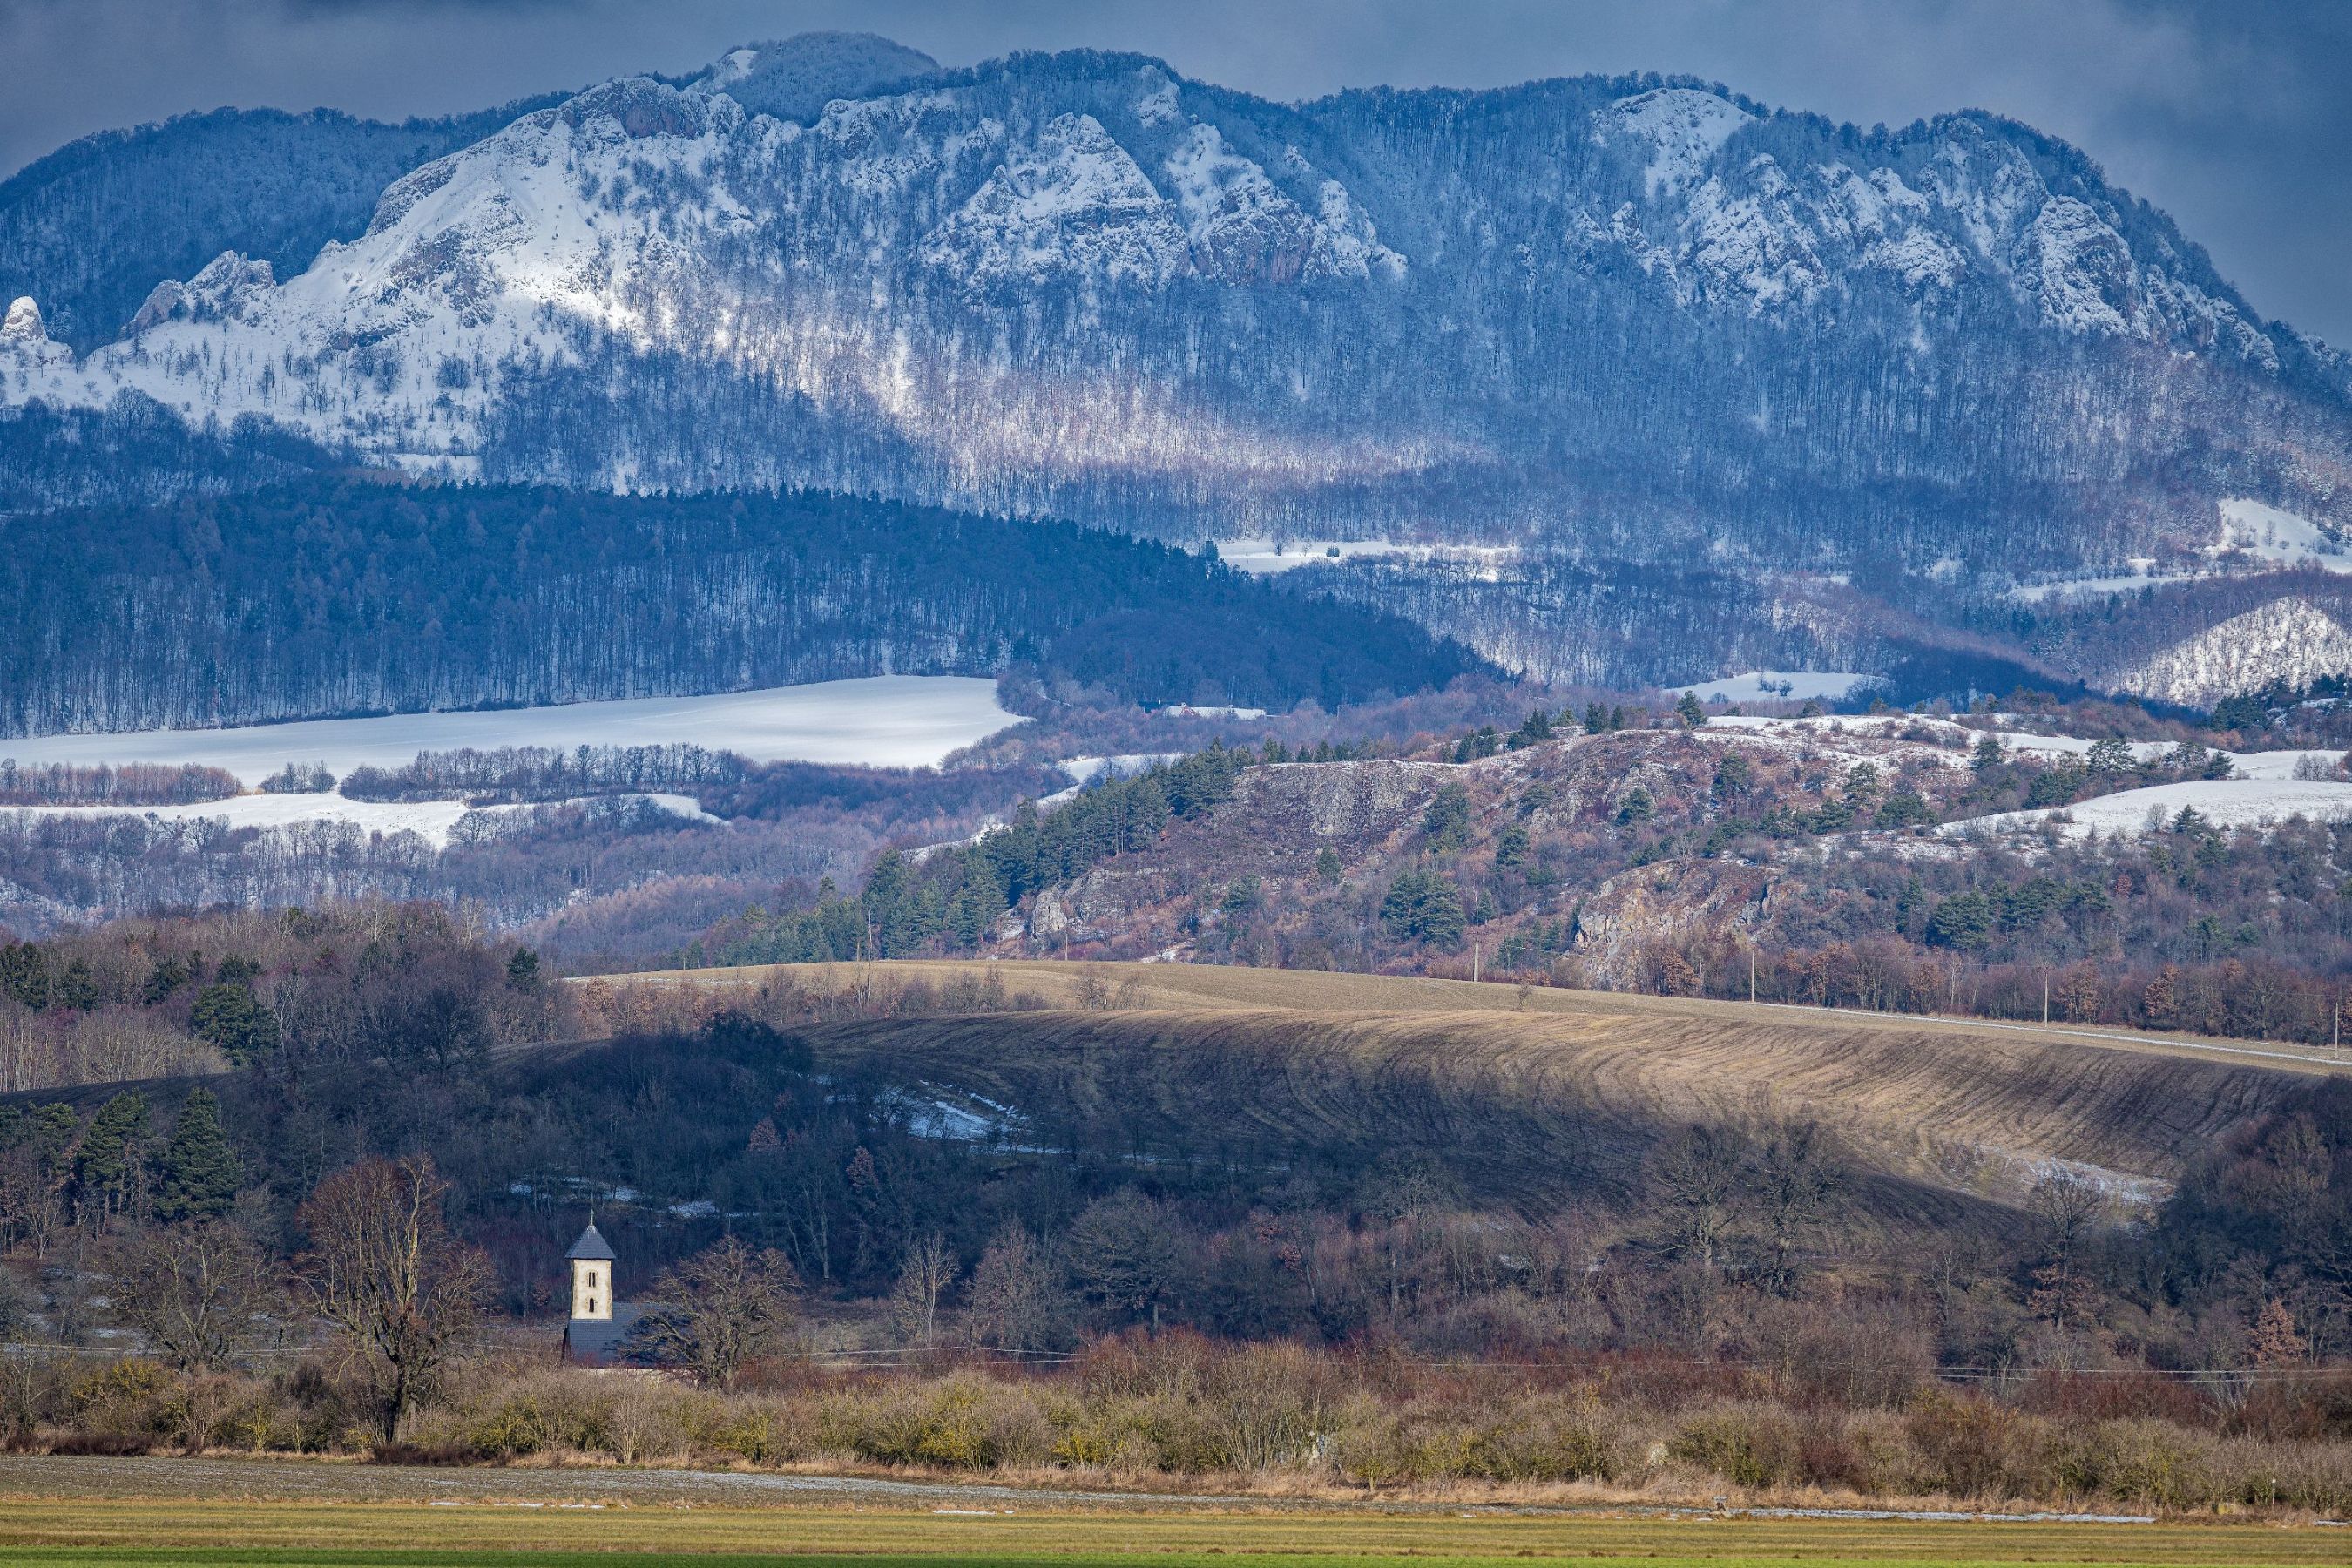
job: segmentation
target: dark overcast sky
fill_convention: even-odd
[[[1715,79],[1768,102],[1871,124],[1971,106],[2010,114],[2080,144],[2121,183],[2171,212],[2263,312],[2352,346],[2352,0],[0,0],[0,175],[81,133],[221,105],[331,106],[384,119],[461,110],[635,70],[680,71],[739,43],[824,26],[876,30],[957,65],[1024,47],[1100,47],[1155,54],[1191,76],[1288,100],[1364,84],[1495,86],[1542,76],[1653,69]]]

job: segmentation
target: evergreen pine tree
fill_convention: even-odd
[[[95,1205],[101,1214],[115,1215],[129,1207],[139,1185],[142,1159],[140,1144],[147,1130],[149,1107],[143,1096],[132,1090],[113,1096],[99,1110],[83,1139],[78,1152],[75,1173],[79,1202]]]
[[[242,1065],[256,1057],[277,1049],[283,1037],[277,1016],[241,980],[211,984],[200,992],[192,1011],[192,1027],[197,1036],[219,1047],[232,1062]]]
[[[227,1212],[243,1180],[242,1165],[220,1124],[216,1097],[200,1087],[190,1092],[176,1120],[170,1141],[159,1163],[154,1207],[157,1218],[169,1222],[217,1217]]]

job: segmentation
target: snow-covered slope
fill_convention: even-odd
[[[2300,688],[2323,676],[2352,674],[2352,635],[2328,612],[2304,597],[2284,597],[2234,616],[2169,647],[2137,667],[2119,671],[2113,683],[2118,688],[2189,707],[2205,707],[2234,693],[2262,690],[2275,686]]]
[[[1665,689],[1671,694],[1689,693],[1703,702],[1770,701],[1843,699],[1873,682],[1874,677],[1851,672],[1764,670],[1748,672],[1711,681]]]
[[[981,300],[1052,284],[1159,286],[1183,277],[1229,285],[1394,279],[1403,267],[1344,187],[1294,155],[1284,184],[1223,143],[1215,125],[1192,123],[1155,162],[1159,184],[1091,114],[1067,112],[1014,126],[938,91],[832,104],[811,127],[748,113],[719,82],[748,68],[738,52],[683,89],[645,78],[608,83],[416,171],[388,188],[364,237],[328,247],[302,276],[279,281],[266,264],[226,254],[185,282],[160,282],[121,340],[73,364],[37,341],[0,360],[0,383],[23,398],[94,407],[141,392],[193,422],[257,416],[407,468],[476,475],[492,415],[539,396],[550,372],[593,364],[600,353],[677,354],[881,430],[967,472],[1018,464],[1284,471],[1327,479],[1417,468],[1423,453],[1256,437],[1177,404],[1167,387],[1078,389],[1074,407],[1024,420],[1020,375],[994,369],[1013,392],[979,419],[957,384],[991,367],[917,354],[876,305],[881,275],[912,256],[929,286]],[[746,453],[709,481],[765,478],[762,458]],[[602,483],[653,481],[621,458],[594,476]],[[1147,68],[1138,92],[1172,94],[1173,82]],[[790,275],[819,258],[838,265],[816,279]]]
[[[384,190],[366,231],[289,278],[234,252],[155,289],[122,338],[75,361],[31,326],[0,336],[0,415],[37,401],[95,410],[138,394],[200,426],[265,420],[366,460],[427,470],[634,488],[810,485],[1200,538],[1378,538],[1510,549],[1524,569],[1461,574],[1447,559],[1388,558],[1370,588],[1496,651],[1659,635],[1591,614],[1576,572],[1816,576],[1927,615],[2017,584],[2210,548],[2217,502],[2257,489],[2322,537],[2352,522],[2337,475],[2352,461],[2352,367],[2254,314],[2170,222],[2108,185],[2084,156],[2016,124],[1973,113],[1868,135],[1683,80],[1577,79],[1481,94],[1369,91],[1288,108],[1194,82],[1139,56],[1025,56],[956,72],[879,40],[829,37],[734,51],[693,78],[606,82],[412,171]],[[1679,652],[1733,668],[1869,644],[1853,606],[1781,620],[1771,591]],[[1720,606],[1720,593],[1670,582],[1663,598]]]
[[[2216,828],[2252,827],[2279,824],[2297,816],[2322,821],[2352,820],[2352,783],[2266,778],[2169,784],[2116,793],[2060,808],[2007,813],[1947,825],[1941,831],[1948,837],[1981,828],[2000,831],[2035,829],[2054,821],[2071,837],[2152,831],[2176,822],[2183,809],[2193,810]]]
[[[226,769],[251,787],[290,763],[320,763],[338,776],[362,765],[395,770],[426,751],[541,747],[695,745],[761,762],[790,761],[887,767],[926,767],[1018,721],[997,704],[994,681],[966,677],[888,676],[689,697],[646,698],[530,708],[415,713],[211,729],[42,735],[0,739],[0,755],[24,764],[195,763]]]

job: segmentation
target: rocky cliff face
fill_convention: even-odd
[[[1748,606],[1677,652],[1693,678],[1768,645],[1786,661],[1880,647],[1877,609],[1948,622],[2031,580],[2201,560],[2221,539],[2221,501],[2253,496],[2330,538],[2352,521],[2352,370],[2342,357],[2256,315],[2167,218],[2109,186],[2083,155],[2017,124],[1971,113],[1869,135],[1685,80],[1577,79],[1486,93],[1371,91],[1287,108],[1192,81],[1138,56],[1026,56],[953,73],[873,39],[740,49],[694,78],[619,79],[530,114],[390,184],[364,231],[289,276],[235,253],[152,291],[123,337],[75,361],[23,336],[0,339],[0,405],[109,407],[131,392],[200,425],[262,419],[364,460],[426,471],[638,489],[814,485],[1008,512],[1053,512],[1167,537],[1421,538],[1488,546],[1482,572],[1433,592],[1426,574],[1309,570],[1471,634],[1522,668],[1622,679],[1653,672],[1654,630],[1613,623],[1596,577],[1696,615],[1706,574],[1750,585]],[[1827,622],[1783,626],[1776,607],[1832,582],[1858,596]],[[1559,670],[1547,647],[1585,646],[1592,670]]]

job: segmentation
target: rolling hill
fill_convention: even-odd
[[[2316,1075],[2342,1069],[2315,1058],[2203,1042],[1415,978],[1154,964],[919,962],[656,973],[580,982],[609,1021],[648,1005],[789,1014],[811,1000],[992,982],[1045,1007],[797,1023],[824,1070],[875,1074],[899,1086],[935,1133],[1015,1149],[1118,1149],[1134,1162],[1265,1169],[1313,1154],[1344,1162],[1422,1158],[1451,1173],[1479,1200],[1536,1213],[1630,1205],[1646,1156],[1664,1138],[1694,1122],[1757,1129],[1810,1120],[1833,1131],[1852,1156],[1858,1194],[1882,1241],[1938,1229],[2000,1230],[2041,1176],[2071,1170],[2127,1205],[2149,1202],[2232,1124],[2275,1109]]]

